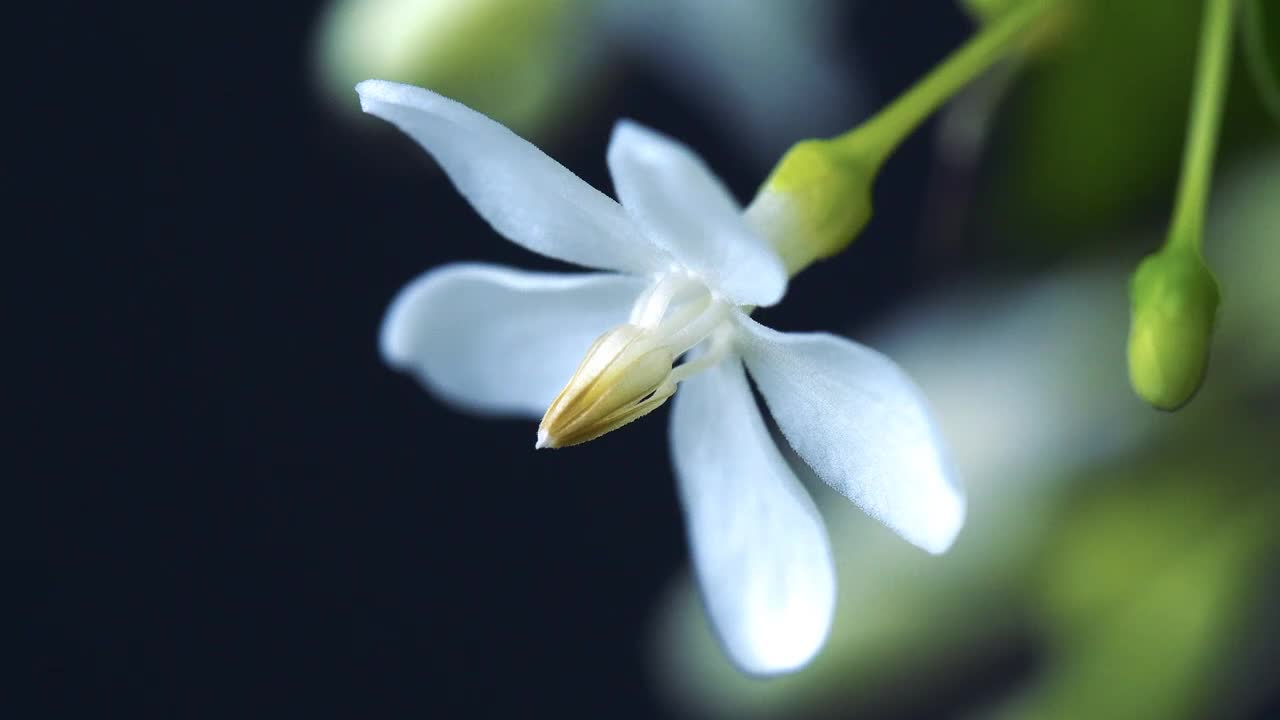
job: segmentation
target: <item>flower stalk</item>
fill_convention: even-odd
[[[834,138],[804,140],[790,148],[766,180],[746,212],[756,227],[771,241],[792,276],[817,260],[834,255],[846,248],[868,223],[872,213],[871,188],[883,163],[922,122],[970,82],[1024,44],[1030,32],[1037,28],[1048,12],[1064,0],[1025,0],[988,22],[980,31],[890,104],[860,126]]]
[[[957,93],[996,63],[1021,46],[1029,31],[1036,27],[1045,14],[1062,0],[1024,0],[994,18],[911,87],[874,116],[856,128],[834,139],[836,150],[847,148],[860,153],[869,153],[877,169],[919,125]]]
[[[1204,220],[1228,79],[1235,0],[1206,0],[1201,29],[1200,45],[1192,96],[1187,138],[1184,148],[1183,165],[1168,242],[1201,250]]]

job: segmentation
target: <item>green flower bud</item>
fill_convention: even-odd
[[[1154,407],[1165,410],[1176,410],[1190,400],[1203,380],[1219,296],[1217,282],[1197,251],[1172,245],[1144,259],[1131,279],[1131,324],[1128,345],[1128,357],[1131,382],[1137,394]]]
[[[871,188],[883,156],[867,143],[861,142],[856,133],[836,140],[804,140],[790,148],[764,183],[746,211],[747,218],[772,244],[783,260],[791,276],[813,262],[834,255],[847,247],[866,225],[872,214]]]

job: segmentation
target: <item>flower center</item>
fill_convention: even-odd
[[[731,333],[731,303],[717,296],[702,281],[680,272],[662,275],[636,299],[628,322],[603,333],[593,344],[568,383],[552,403],[540,423],[537,447],[563,447],[589,441],[620,427],[656,409],[674,393],[677,383],[719,362],[728,350]],[[707,349],[676,367],[676,360],[707,339]]]

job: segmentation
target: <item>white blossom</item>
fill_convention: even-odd
[[[751,320],[750,309],[779,302],[788,282],[782,262],[723,186],[689,148],[632,122],[617,124],[607,157],[620,205],[502,126],[465,106],[424,89],[372,79],[357,85],[363,110],[396,124],[432,155],[481,216],[506,238],[540,254],[606,272],[576,274],[528,272],[483,264],[455,264],[431,270],[408,285],[392,303],[381,330],[381,350],[388,363],[415,375],[433,392],[468,410],[543,418],[536,446],[558,447],[592,439],[643,416],[674,394],[670,440],[695,570],[713,625],[732,660],[747,673],[774,674],[801,668],[820,649],[829,630],[835,603],[835,581],[828,536],[815,505],[771,436],[747,381],[749,371],[785,439],[814,474],[912,543],[934,554],[948,549],[963,523],[966,501],[920,391],[895,363],[870,349],[834,335],[778,333]]]

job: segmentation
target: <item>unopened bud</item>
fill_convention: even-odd
[[[1154,407],[1165,410],[1176,410],[1190,400],[1201,384],[1205,371],[1219,295],[1218,284],[1197,251],[1171,246],[1146,258],[1139,266],[1131,281],[1131,324],[1128,345],[1128,357],[1131,382],[1137,394]]]

